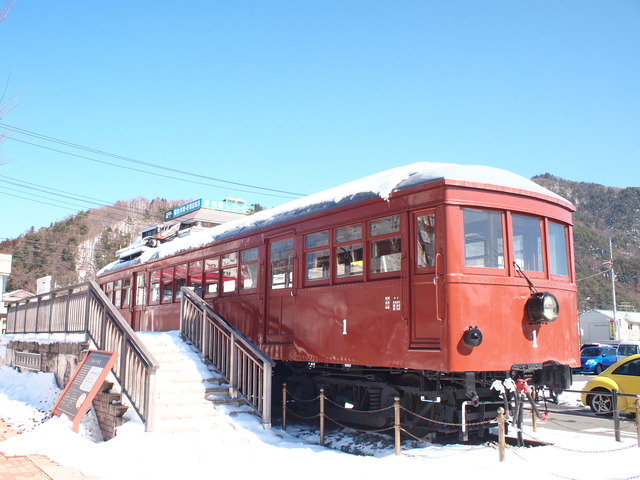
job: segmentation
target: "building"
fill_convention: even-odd
[[[614,315],[612,310],[601,310],[597,309],[583,313],[579,318],[581,341],[582,344],[589,343],[609,343],[618,342],[624,340],[640,340],[640,312],[624,311],[616,311],[615,320]]]
[[[22,300],[29,297],[33,296],[34,294],[29,292],[21,289],[10,292],[8,292],[2,295],[2,302],[0,302],[2,306],[6,302],[10,302]],[[0,334],[4,334],[6,330],[6,325],[7,311],[4,305],[0,310]]]

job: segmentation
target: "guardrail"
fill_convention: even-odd
[[[195,345],[201,353],[203,361],[212,363],[225,378],[229,384],[229,394],[231,398],[241,397],[250,405],[261,418],[264,428],[271,428],[271,391],[272,370],[276,363],[250,341],[238,330],[219,315],[199,296],[191,289],[183,286],[181,302],[181,334]]]
[[[118,360],[112,370],[123,391],[144,423],[147,431],[152,431],[154,426],[155,376],[158,364],[152,355],[146,348],[126,321],[94,281],[83,284],[64,288],[44,294],[8,303],[6,334],[85,334],[92,340],[98,349],[118,353]]]

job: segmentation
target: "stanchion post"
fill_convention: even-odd
[[[640,395],[638,395],[637,394],[635,403],[636,409],[636,422],[637,438],[638,446],[640,446]]]
[[[535,387],[532,387],[532,394],[531,398],[532,408],[532,430],[533,432],[537,432],[537,418],[535,404],[536,392],[537,394]]]
[[[319,415],[320,421],[320,445],[324,447],[324,433],[325,409],[325,405],[324,388],[320,389],[320,417]]]
[[[287,390],[286,383],[283,383],[282,390],[282,398],[283,396],[282,403],[282,427],[286,432],[286,427],[287,405]]]
[[[506,444],[505,437],[505,425],[506,419],[504,415],[505,411],[503,407],[498,407],[498,441],[499,457],[499,461],[502,462],[505,460],[505,448]]]
[[[612,389],[611,393],[612,397],[612,406],[614,426],[615,438],[616,442],[621,442],[620,425],[620,420],[618,406],[618,395],[617,397],[618,392],[616,389]]]
[[[394,399],[394,418],[395,440],[395,455],[399,456],[401,452],[401,433],[400,410],[400,399],[397,395]]]

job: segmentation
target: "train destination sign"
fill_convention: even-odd
[[[116,360],[116,352],[97,351],[89,351],[74,373],[72,377],[56,402],[52,410],[52,415],[66,415],[73,421],[73,431],[77,433],[80,422],[90,407],[95,396],[101,387],[105,379]]]

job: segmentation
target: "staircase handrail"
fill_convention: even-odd
[[[275,362],[235,327],[214,310],[210,305],[191,288],[182,286],[180,331],[183,336],[192,342],[201,353],[203,361],[211,363],[225,378],[229,384],[229,394],[233,399],[241,395],[261,418],[264,429],[271,427],[271,379]]]
[[[159,364],[99,286],[93,280],[83,284],[57,289],[45,294],[38,295],[8,303],[7,327],[6,334],[49,334],[62,333],[66,334],[79,333],[89,337],[99,349],[118,353],[118,360],[111,370],[131,404],[145,424],[146,431],[153,431],[155,400],[155,376]]]

